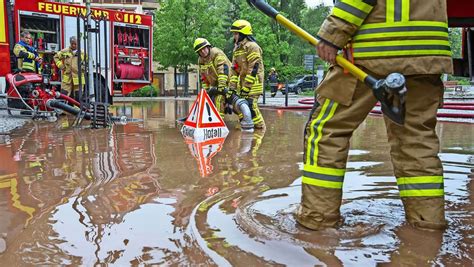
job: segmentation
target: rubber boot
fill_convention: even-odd
[[[423,229],[434,230],[442,230],[446,228],[447,224],[445,219],[444,202],[444,197],[403,197],[402,200],[404,206],[405,212],[405,216],[409,224],[417,228]]]
[[[342,223],[342,219],[340,215],[340,209],[342,198],[342,190],[336,189],[325,188],[304,184],[302,186],[302,198],[300,206],[296,214],[296,221],[303,226],[310,229],[315,230],[339,226]]]
[[[414,228],[408,225],[403,225],[394,231],[394,232],[399,240],[398,248],[394,249],[390,257],[390,260],[386,263],[380,263],[376,266],[438,266],[437,262],[437,258],[443,243],[443,231],[432,231],[428,232]]]

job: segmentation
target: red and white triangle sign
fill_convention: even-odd
[[[211,99],[205,90],[201,90],[189,113],[187,119],[184,124],[185,125],[197,128],[217,127],[221,127],[226,126],[224,122],[216,108]]]
[[[228,133],[228,129],[208,94],[205,90],[200,90],[197,98],[193,104],[181,131],[184,136],[200,141],[209,140],[209,139],[226,137]]]

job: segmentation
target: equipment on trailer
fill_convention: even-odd
[[[42,74],[26,72],[20,72],[12,74],[7,74],[7,92],[5,97],[7,101],[7,110],[10,115],[17,115],[30,117],[34,119],[46,119],[55,121],[59,115],[64,111],[77,116],[80,112],[80,102],[60,92],[55,86],[51,86],[50,82],[51,72],[51,68],[50,64],[44,64]],[[84,113],[84,118],[90,121],[93,117],[93,113],[87,109]],[[123,116],[119,117],[111,116],[112,121],[126,122],[127,118]]]

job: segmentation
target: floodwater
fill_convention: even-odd
[[[346,220],[342,228],[315,232],[298,227],[293,216],[300,199],[303,142],[302,135],[308,112],[279,111],[270,109],[262,110],[268,127],[265,133],[243,134],[236,128],[235,117],[228,124],[230,132],[225,141],[194,144],[184,140],[175,121],[186,114],[191,104],[185,101],[159,101],[152,103],[117,104],[114,112],[144,119],[145,121],[96,130],[71,128],[65,116],[57,122],[34,122],[8,136],[0,136],[0,266],[49,265],[79,265],[92,266],[97,264],[128,265],[160,264],[164,265],[255,266],[269,265],[312,266],[316,265],[347,266],[401,265],[406,266],[473,266],[474,248],[474,197],[474,126],[470,124],[440,122],[437,129],[441,139],[441,157],[445,171],[446,206],[449,228],[442,233],[415,230],[406,224],[390,162],[383,121],[380,117],[370,116],[354,134],[345,183],[342,213]]]

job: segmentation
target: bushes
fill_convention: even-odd
[[[159,89],[151,85],[147,85],[129,94],[128,95],[128,96],[135,97],[155,97],[159,95]]]

